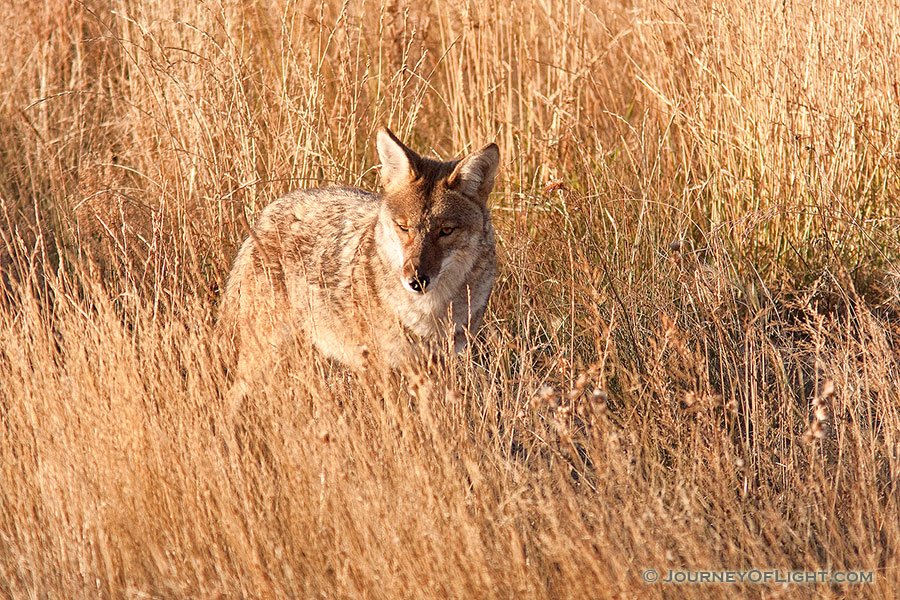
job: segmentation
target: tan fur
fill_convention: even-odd
[[[290,192],[265,208],[235,259],[222,302],[220,322],[236,344],[239,353],[237,379],[249,380],[275,365],[287,345],[304,338],[326,356],[352,367],[362,367],[366,351],[378,354],[394,368],[432,355],[452,346],[458,353],[466,344],[466,332],[478,329],[495,280],[496,266],[493,231],[486,202],[493,185],[499,154],[493,143],[457,162],[441,162],[421,157],[402,145],[387,129],[380,130],[377,142],[385,191],[382,196],[351,188],[323,188]]]

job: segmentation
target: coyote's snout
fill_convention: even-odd
[[[361,366],[366,348],[375,350],[394,367],[452,346],[459,352],[465,345],[467,332],[479,327],[495,278],[494,234],[487,206],[499,159],[498,147],[492,143],[458,161],[442,162],[420,156],[402,144],[388,129],[378,131],[377,147],[384,190],[381,196],[352,188],[325,188],[290,192],[266,207],[237,255],[225,291],[219,319],[239,347],[238,377],[246,377],[272,360],[273,352],[299,338],[305,338],[326,356],[352,366]]]

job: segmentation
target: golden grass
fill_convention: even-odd
[[[900,422],[898,157],[900,150],[900,10],[891,3],[693,1],[677,6],[659,2],[316,3],[67,2],[0,5],[0,140],[0,596],[61,598],[432,598],[891,597],[900,586]],[[400,378],[377,367],[359,378],[299,355],[241,411],[223,398],[229,381],[212,334],[217,298],[237,246],[261,207],[289,189],[338,181],[375,188],[373,131],[386,123],[413,147],[443,155],[492,140],[501,144],[504,168],[494,201],[502,269],[480,344],[445,371]],[[646,584],[640,574],[647,569],[872,571],[868,584]]]

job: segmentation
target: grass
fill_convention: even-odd
[[[617,2],[360,3],[70,2],[0,5],[0,77],[0,587],[0,597],[321,598],[795,598],[892,597],[900,583],[900,333],[899,206],[900,99],[897,6],[857,3]],[[501,146],[503,173],[492,200],[502,269],[479,344],[447,369],[401,378],[379,367],[355,377],[307,356],[295,356],[250,405],[237,410],[224,399],[229,379],[213,335],[218,297],[234,255],[260,208],[289,189],[340,182],[376,189],[374,130],[386,123],[410,146],[447,158],[492,140]],[[871,583],[647,584],[644,570],[871,571]]]

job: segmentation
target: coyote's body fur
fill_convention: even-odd
[[[385,193],[378,195],[352,188],[322,188],[290,192],[266,207],[235,259],[224,294],[220,319],[238,347],[238,378],[250,378],[254,372],[270,368],[288,345],[303,338],[326,356],[352,367],[362,367],[368,353],[375,353],[393,367],[426,358],[452,346],[457,352],[465,346],[467,333],[479,327],[496,276],[494,233],[486,203],[499,157],[495,144],[456,162],[441,162],[420,157],[401,144],[388,130],[381,130],[377,139]]]

